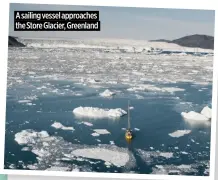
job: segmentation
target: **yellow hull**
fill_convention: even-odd
[[[132,136],[127,136],[128,135],[124,136],[127,137],[125,138],[129,140],[132,139]]]

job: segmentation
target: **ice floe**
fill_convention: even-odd
[[[182,115],[184,119],[188,120],[199,121],[207,121],[210,119],[205,116],[199,113],[192,111],[191,111],[187,113],[186,112],[182,112],[181,115]]]
[[[177,131],[170,133],[169,132],[169,136],[177,138],[181,137],[187,134],[191,133],[191,130],[177,130]]]
[[[100,136],[100,134],[96,133],[92,133],[91,135],[95,137]]]
[[[134,128],[135,131],[140,131],[140,129],[138,128]]]
[[[128,153],[122,152],[117,152],[112,150],[100,148],[86,148],[82,149],[78,149],[71,152],[71,154],[75,156],[79,156],[87,158],[103,160],[103,161],[108,162],[114,165],[115,166],[119,167],[124,166],[126,165],[129,159],[129,157]]]
[[[112,109],[104,109],[93,107],[78,107],[74,109],[73,112],[76,116],[82,117],[99,118],[117,118],[122,116],[126,114],[128,114],[124,110],[120,108]]]
[[[105,134],[111,134],[108,130],[104,129],[94,129],[94,131],[98,134],[104,135]]]
[[[169,159],[174,157],[173,154],[173,152],[168,152],[152,151],[146,151],[141,149],[137,149],[136,151],[137,153],[146,164],[151,165],[157,161],[158,157],[163,157],[161,158]]]
[[[54,167],[61,167],[73,169],[75,167],[70,163],[59,161],[63,158],[67,158],[69,160],[76,160],[85,162],[89,162],[90,159],[95,160],[100,160],[104,162],[107,162],[114,166],[119,167],[131,167],[135,166],[135,159],[132,153],[126,148],[121,148],[114,145],[97,145],[99,146],[83,145],[73,144],[64,140],[62,137],[55,136],[51,136],[45,131],[38,132],[28,129],[30,130],[23,130],[15,135],[15,141],[21,145],[25,145],[30,148],[31,152],[37,155],[37,163],[33,164],[37,169],[49,170],[49,168]],[[49,145],[45,145],[46,142]],[[89,163],[86,165],[89,167]]]
[[[134,92],[141,91],[151,91],[164,92],[173,93],[179,91],[185,91],[185,89],[178,88],[174,87],[158,87],[153,85],[147,84],[143,84],[139,85],[135,86],[137,87],[133,87],[126,90],[131,91],[136,91]]]
[[[105,91],[99,94],[100,96],[105,97],[111,97],[115,95],[116,93],[111,91],[107,89]]]
[[[212,117],[212,110],[207,106],[203,108],[201,112],[201,114],[208,118],[209,119],[213,118]]]
[[[81,122],[87,126],[93,126],[93,124],[89,122],[83,122],[85,121]]]
[[[58,122],[54,122],[51,126],[57,129],[68,130],[74,131],[75,129],[72,127],[67,127]]]
[[[209,121],[210,120],[212,115],[211,113],[211,109],[207,106],[203,108],[201,112],[202,113],[194,112],[196,111],[191,111],[187,113],[186,112],[182,112],[181,115],[182,115],[184,119],[198,122],[207,121]]]

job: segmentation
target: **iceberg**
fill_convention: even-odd
[[[211,109],[207,106],[203,108],[201,112],[201,114],[210,119],[212,118],[212,113]]]
[[[182,112],[181,115],[182,115],[184,119],[188,120],[199,121],[207,121],[210,119],[205,116],[199,113],[192,111],[191,111],[187,113],[186,112]]]
[[[104,109],[93,107],[78,107],[74,109],[73,112],[76,116],[84,117],[97,118],[118,118],[126,114],[127,114],[127,112],[120,108],[112,109]]]
[[[201,121],[199,122],[204,121],[209,121],[211,119],[212,115],[211,109],[207,106],[203,108],[201,112],[202,113],[196,113],[198,112],[191,111],[187,113],[186,112],[182,112],[181,115],[182,115],[184,119],[189,120],[197,121],[197,122]]]

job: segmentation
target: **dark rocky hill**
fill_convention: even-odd
[[[25,45],[18,41],[17,41],[16,37],[9,36],[8,39],[8,46],[11,47],[25,47]]]
[[[177,44],[181,46],[187,47],[191,47],[207,49],[214,49],[214,38],[213,36],[203,35],[196,34],[194,35],[187,36],[177,39],[171,41],[163,39],[155,40],[150,41],[153,42],[162,42],[173,43]]]

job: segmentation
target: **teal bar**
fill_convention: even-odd
[[[7,175],[1,175],[0,173],[0,180],[7,180]]]

